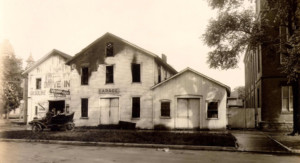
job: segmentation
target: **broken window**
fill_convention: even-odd
[[[88,98],[82,98],[81,101],[81,117],[88,117]]]
[[[37,78],[36,81],[36,89],[41,89],[41,83],[42,85],[41,78]]]
[[[114,71],[113,66],[106,66],[106,83],[114,83],[114,72],[113,69]]]
[[[132,118],[139,118],[140,116],[140,97],[133,97],[132,100]]]
[[[106,42],[106,56],[109,57],[113,57],[114,56],[114,52],[113,43],[112,42],[108,42],[107,44]]]
[[[161,102],[161,116],[164,117],[170,117],[170,102],[169,101],[167,102]]]
[[[208,102],[207,107],[207,118],[218,118],[218,102]]]
[[[81,79],[81,85],[88,85],[88,79],[89,75],[88,74],[89,72],[88,67],[84,67],[82,68]]]
[[[132,71],[132,82],[141,82],[141,76],[140,73],[141,75],[140,70],[140,64],[138,64],[132,63],[131,69]]]

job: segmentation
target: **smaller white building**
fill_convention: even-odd
[[[227,86],[194,70],[190,68],[187,68],[170,78],[152,87],[153,93],[154,110],[153,113],[154,125],[164,125],[170,128],[181,129],[225,129],[227,124],[226,109],[226,104],[227,96],[230,92],[230,88]]]
[[[69,107],[70,95],[70,79],[69,75],[71,70],[69,66],[65,64],[67,60],[72,57],[58,50],[54,49],[49,53],[39,60],[34,64],[23,72],[23,74],[25,77],[25,99],[25,110],[27,110],[27,123],[35,118],[39,118],[44,117],[47,111],[55,108],[56,111],[64,112],[68,112]]]

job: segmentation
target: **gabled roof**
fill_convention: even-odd
[[[57,54],[61,56],[66,59],[69,59],[73,56],[71,56],[56,49],[51,50],[47,55],[46,55],[40,59],[30,67],[23,72],[22,74],[25,74],[29,72],[38,66],[46,60],[51,56],[55,54]]]
[[[85,51],[100,41],[105,37],[108,36],[113,37],[113,38],[118,40],[126,44],[127,45],[132,47],[143,52],[148,55],[152,57],[157,61],[164,66],[166,66],[169,70],[175,72],[173,73],[177,73],[177,71],[170,65],[164,61],[157,55],[136,45],[115,35],[108,32],[106,33],[100,37],[83,49],[73,57],[65,63],[67,64],[71,64],[69,63],[71,62],[75,59],[82,54],[84,54]]]
[[[154,89],[160,86],[177,77],[184,73],[189,71],[194,73],[208,80],[210,80],[210,81],[223,87],[226,89],[228,95],[230,95],[230,91],[231,91],[230,87],[222,83],[207,76],[203,74],[188,67],[186,68],[185,69],[181,71],[169,78],[165,80],[160,83],[157,84],[151,87],[151,89]]]

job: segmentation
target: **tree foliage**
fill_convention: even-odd
[[[240,58],[245,52],[246,49],[254,50],[259,45],[267,46],[275,54],[282,53],[286,54],[286,61],[282,66],[282,71],[287,74],[288,79],[291,81],[298,78],[299,62],[300,57],[299,52],[299,43],[300,39],[299,24],[300,6],[298,0],[265,0],[266,3],[260,13],[260,20],[251,8],[245,9],[242,4],[244,3],[243,0],[208,0],[209,5],[214,9],[218,9],[218,16],[210,21],[205,33],[203,36],[205,44],[214,49],[208,54],[208,62],[211,68],[215,68],[228,69],[236,67]],[[289,39],[282,39],[278,28],[282,26],[286,27],[288,30]]]
[[[16,57],[13,51],[14,50],[8,49],[11,47],[1,47],[1,56],[0,54],[1,60],[0,58],[1,64],[1,92],[0,97],[1,95],[1,103],[0,108],[2,113],[6,113],[18,107],[22,98],[22,91],[21,84],[22,78],[21,74],[22,70],[22,60],[17,58]]]

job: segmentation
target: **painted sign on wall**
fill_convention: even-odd
[[[31,90],[30,95],[46,95],[46,91],[44,90],[34,90],[36,91],[32,91]]]
[[[98,94],[118,94],[120,92],[119,88],[100,88],[98,92],[100,93]]]

